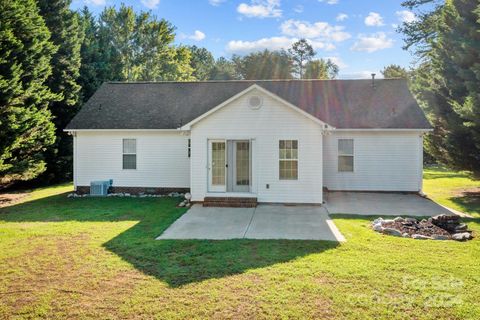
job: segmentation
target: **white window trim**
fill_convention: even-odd
[[[285,138],[283,139],[279,139],[277,144],[278,148],[278,180],[281,181],[298,181],[299,179],[299,139],[291,138]],[[295,159],[281,159],[280,156],[280,142],[282,141],[296,141],[297,143],[297,158]],[[280,161],[296,161],[297,163],[297,177],[295,178],[290,179],[282,178],[280,176]]]
[[[337,173],[344,174],[350,174],[355,173],[356,166],[355,164],[356,162],[355,157],[356,159],[355,150],[356,152],[355,143],[355,138],[343,137],[342,138],[338,138],[337,141],[336,147],[337,153],[336,164],[337,162]],[[352,171],[341,171],[338,164],[339,164],[339,157],[342,156],[351,156],[353,159],[353,166]],[[352,149],[353,147],[352,154],[350,155],[344,154],[340,154],[339,151],[339,141],[341,140],[352,140]]]
[[[137,170],[138,168],[138,139],[129,137],[130,138],[122,138],[122,172],[123,170],[128,171]],[[125,169],[124,167],[123,156],[125,155],[135,155],[135,169]],[[124,150],[124,140],[135,140],[135,153],[125,153]]]

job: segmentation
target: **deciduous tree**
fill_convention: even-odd
[[[265,51],[251,53],[245,56],[233,56],[232,60],[235,66],[236,73],[243,79],[248,80],[275,79],[292,79],[292,61],[288,53],[284,51],[275,51],[263,50]]]
[[[337,77],[339,71],[339,67],[329,59],[326,60],[322,59],[312,60],[308,62],[305,67],[305,79],[333,79]]]

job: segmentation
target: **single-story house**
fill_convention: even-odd
[[[210,197],[249,197],[265,203],[288,203],[321,204],[323,200],[323,190],[410,192],[422,192],[423,135],[432,128],[410,92],[406,81],[395,79],[376,80],[304,80],[171,82],[105,82],[88,101],[65,129],[73,135],[74,155],[74,184],[77,192],[88,192],[90,183],[96,180],[113,180],[113,189],[117,192],[169,192],[175,190],[190,190],[193,201],[201,202]]]

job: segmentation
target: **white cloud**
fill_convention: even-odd
[[[416,14],[408,10],[403,10],[401,11],[396,11],[396,14],[398,18],[401,22],[409,23],[413,22],[417,20]]]
[[[343,13],[339,13],[336,18],[336,21],[343,21],[347,19],[348,19],[349,16],[347,14]]]
[[[158,5],[160,1],[161,0],[141,0],[141,3],[146,7],[150,9],[155,9]]]
[[[308,38],[315,39],[328,40],[336,42],[340,42],[345,40],[351,37],[350,33],[345,32],[343,26],[333,26],[326,22],[320,22],[311,23],[304,21],[290,19],[282,23],[280,27],[283,34],[288,36],[302,38]]]
[[[368,16],[366,17],[364,21],[367,26],[383,26],[384,24],[383,19],[380,14],[379,14],[375,12],[370,12]]]
[[[237,7],[237,12],[248,17],[265,18],[273,18],[282,16],[282,11],[280,8],[280,0],[251,0],[250,4],[242,3]]]
[[[106,4],[106,0],[84,0],[85,5],[86,4],[90,4],[98,6],[101,6]]]
[[[264,49],[272,50],[289,49],[294,42],[298,41],[298,38],[280,37],[273,37],[269,38],[264,38],[254,41],[250,41],[234,40],[229,42],[226,47],[226,51],[230,53],[242,54],[246,54],[257,51],[266,50]],[[314,49],[332,50],[336,48],[332,44],[321,42],[323,41],[306,40],[311,44]]]
[[[205,39],[206,35],[202,31],[198,30],[194,30],[196,31],[191,35],[184,34],[180,34],[180,38],[184,39],[188,39],[196,41],[200,41],[204,39]]]
[[[374,34],[368,35],[359,35],[357,40],[351,48],[352,51],[362,51],[370,53],[380,50],[386,49],[392,47],[394,42],[393,40],[388,38],[384,32],[379,32]]]
[[[209,0],[209,3],[213,6],[218,6],[227,0]]]
[[[298,5],[294,8],[294,12],[298,13],[302,13],[304,10],[304,9],[303,5]]]
[[[329,60],[330,60],[334,63],[341,69],[347,68],[348,66],[340,57],[336,56],[331,56],[323,58]]]
[[[323,2],[328,4],[331,5],[337,4],[339,1],[340,0],[318,0],[319,2]]]

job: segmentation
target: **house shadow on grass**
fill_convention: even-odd
[[[315,254],[336,248],[340,244],[329,241],[275,240],[163,240],[159,241],[154,239],[186,211],[182,208],[175,208],[180,199],[163,198],[68,198],[62,194],[0,209],[0,221],[11,222],[66,222],[70,221],[91,222],[140,221],[133,226],[103,244],[105,248],[119,256],[140,271],[167,283],[171,287],[178,287],[191,283],[243,273],[247,270],[266,267],[280,263],[288,262],[311,254]]]

